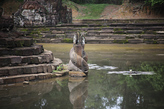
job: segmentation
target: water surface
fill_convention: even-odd
[[[88,77],[84,78],[72,78],[68,76],[46,80],[31,82],[30,85],[14,84],[0,86],[0,109],[163,109],[164,107],[164,45],[151,45],[141,44],[131,45],[127,44],[125,45],[121,44],[111,45],[86,44],[85,50],[88,55],[88,61],[90,68]],[[73,44],[43,44],[44,48],[52,51],[55,57],[61,59],[66,65],[69,61],[69,51]],[[143,73],[141,75],[135,72]],[[129,73],[130,70],[133,73]]]

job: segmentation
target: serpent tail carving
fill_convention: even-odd
[[[85,43],[85,39],[84,35],[80,34],[80,31],[79,33],[78,31],[76,35],[74,35],[73,40],[73,46],[71,50],[70,49],[70,53],[69,56],[70,54],[70,59],[69,63],[68,68],[70,71],[80,71],[85,73],[86,75],[88,72],[89,68],[87,63],[88,59],[88,57],[84,50]]]

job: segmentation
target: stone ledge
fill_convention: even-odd
[[[55,73],[40,73],[38,74],[29,74],[19,75],[7,77],[0,77],[0,84],[10,84],[22,82],[27,81],[39,80],[52,78],[55,77]]]
[[[23,56],[6,56],[0,57],[0,67],[9,66],[16,66],[16,65],[20,66],[26,64],[39,64],[52,62],[54,60],[53,53],[51,51],[45,50],[43,51],[45,52],[39,55]]]
[[[69,72],[69,70],[61,70],[63,71],[58,71],[54,72],[56,77],[60,77],[68,74]]]
[[[49,72],[47,73],[52,73],[53,69],[54,71],[58,65],[62,63],[60,62],[55,60],[53,63],[45,64],[44,64],[34,65],[36,64],[32,65],[21,66],[9,67],[1,67],[0,70],[0,77],[9,76],[11,76],[23,74],[34,74],[41,73],[45,73]]]
[[[0,43],[1,41],[0,46],[3,47],[11,48],[20,47],[31,47],[29,46],[33,45],[33,39],[31,38],[27,38],[24,37],[20,38],[0,38]]]
[[[86,74],[82,72],[78,71],[69,71],[69,76],[74,77],[86,77]]]
[[[44,50],[42,45],[35,45],[31,47],[27,47],[13,48],[14,49],[8,48],[0,48],[0,56],[7,55],[12,55],[25,56],[34,55],[38,55],[42,53],[43,53]]]

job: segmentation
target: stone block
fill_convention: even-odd
[[[31,66],[30,70],[31,68],[31,74],[35,74],[38,73],[38,69],[37,66]]]
[[[4,81],[1,77],[0,80],[0,84],[4,84]]]
[[[44,36],[47,38],[56,38],[56,35],[52,34],[48,34]]]
[[[30,48],[25,49],[27,48],[23,48],[22,50],[18,50],[22,53],[18,55],[20,55],[27,56],[35,54],[33,53],[34,51],[34,49]]]
[[[0,65],[1,67],[9,65],[11,62],[10,58],[8,57],[0,57]]]
[[[31,76],[27,79],[31,80],[35,80],[35,76]]]
[[[18,67],[14,69],[17,69],[17,74],[19,75],[23,74],[23,68],[21,67]]]
[[[8,84],[15,83],[15,79],[10,78],[12,79],[8,78],[10,79],[6,79],[2,80],[4,81],[4,84]]]
[[[23,73],[26,74],[31,74],[31,73],[33,69],[30,67],[27,67],[23,68]]]
[[[39,64],[39,58],[35,56],[31,56],[30,59],[30,63],[33,64]]]
[[[7,44],[6,39],[0,38],[0,43],[1,41],[0,46],[1,46],[5,47]]]
[[[69,71],[69,76],[74,77],[85,77],[87,75],[85,73],[78,71]]]
[[[13,40],[12,39],[8,39],[7,42],[7,43],[6,47],[10,48],[14,48],[15,46],[15,44]]]
[[[6,67],[6,69],[2,69],[1,67],[0,72],[0,77],[4,76],[8,76],[9,75],[9,71]]]
[[[64,34],[64,31],[60,31],[54,30],[53,29],[52,34]]]
[[[24,45],[24,40],[20,39],[19,40],[18,38],[13,40],[14,42],[16,47],[23,47]]]
[[[8,71],[9,69],[9,74],[10,76],[17,75],[18,75],[18,71],[17,68],[9,68]]]
[[[37,69],[38,74],[39,73],[43,73],[43,66],[38,66]]]
[[[34,42],[32,38],[30,39],[25,39],[24,42],[24,46],[29,47],[34,43],[32,42]]]
[[[48,73],[52,73],[52,66],[51,65],[47,65],[47,69]]]
[[[46,73],[48,72],[48,66],[44,65],[43,66],[43,72]]]
[[[132,44],[136,44],[143,43],[143,40],[139,39],[130,39],[129,38],[128,43]]]
[[[15,78],[15,83],[23,82],[24,80],[24,78],[20,78],[22,77],[18,78]]]
[[[23,57],[22,59],[22,63],[30,63],[31,62],[31,58],[29,57]]]
[[[22,62],[22,58],[19,56],[10,56],[11,60],[11,64],[20,64]]]

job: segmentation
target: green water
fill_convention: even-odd
[[[143,44],[129,45],[128,44],[124,45],[120,44],[113,45],[108,45],[86,44],[85,50],[88,55],[88,63],[90,67],[88,77],[84,78],[72,78],[68,76],[46,80],[31,82],[30,85],[14,84],[0,86],[0,109],[163,109],[164,107],[164,45],[147,45]],[[44,48],[52,51],[55,57],[62,59],[63,63],[67,64],[69,61],[69,51],[73,44],[43,44]],[[151,75],[135,75],[113,74],[109,73],[114,71],[117,72],[129,71],[131,69],[132,71],[151,72],[155,74]]]

